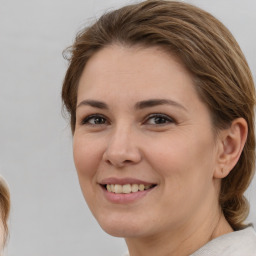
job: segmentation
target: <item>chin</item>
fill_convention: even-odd
[[[111,214],[113,215],[108,217],[104,216],[96,217],[96,219],[103,230],[110,235],[116,237],[125,237],[123,238],[130,237],[135,237],[142,236],[145,231],[144,229],[146,226],[145,224],[141,223],[140,222],[136,217],[132,216],[127,216]]]
[[[114,225],[106,226],[100,225],[103,230],[110,235],[115,237],[128,238],[132,238],[130,237],[136,238],[134,237],[139,237],[143,236],[143,234],[142,230],[138,230],[137,226],[136,228],[130,227],[130,225],[126,225],[128,224],[122,226]]]

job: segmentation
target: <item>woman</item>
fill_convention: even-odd
[[[1,253],[6,242],[7,237],[8,233],[8,229],[7,222],[9,216],[10,208],[10,197],[9,190],[6,183],[2,177],[0,175],[0,214],[1,218],[0,229],[0,253]]]
[[[243,195],[254,174],[255,149],[254,120],[255,93],[252,76],[246,61],[236,41],[227,29],[217,20],[208,13],[191,5],[174,1],[146,1],[138,4],[131,5],[103,15],[96,23],[80,32],[71,48],[70,64],[63,84],[62,97],[65,106],[70,115],[71,128],[73,133],[74,160],[83,194],[90,209],[102,228],[111,235],[125,238],[131,256],[146,255],[256,255],[256,236],[253,228],[244,224],[249,207]]]

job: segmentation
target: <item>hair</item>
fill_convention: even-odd
[[[3,243],[3,245],[5,245],[8,235],[8,227],[7,222],[9,217],[10,209],[10,195],[8,187],[4,179],[0,176],[0,219],[2,223],[1,222],[3,228],[3,232],[1,232],[1,234],[3,233],[3,238],[1,238],[1,240]],[[2,248],[1,247],[0,252]]]
[[[246,120],[248,127],[248,133],[247,140],[239,160],[229,175],[222,180],[219,198],[219,202],[225,217],[235,231],[245,227],[244,221],[249,214],[249,204],[243,195],[254,175],[255,151],[254,117],[255,93],[253,78],[245,58],[237,42],[227,28],[219,21],[209,13],[194,6],[183,2],[173,1],[149,0],[137,4],[129,5],[105,14],[92,25],[81,30],[78,34],[73,45],[65,51],[64,55],[68,53],[69,66],[64,79],[62,91],[62,98],[64,106],[69,114],[72,133],[74,134],[76,119],[77,90],[80,77],[87,62],[93,55],[101,49],[110,45],[119,44],[129,47],[135,46],[150,47],[157,46],[169,53],[178,57],[190,72],[193,78],[195,87],[199,96],[209,109],[212,119],[214,130],[218,131],[229,127],[234,119],[241,117]]]

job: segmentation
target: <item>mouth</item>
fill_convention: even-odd
[[[138,200],[141,200],[151,194],[159,184],[148,181],[142,180],[136,178],[130,177],[116,178],[118,177],[109,177],[104,179],[103,179],[98,183],[104,193],[103,194],[105,199],[109,202],[115,205],[121,204],[122,205],[127,204],[129,205],[133,203],[138,202]]]
[[[123,184],[125,185],[117,184],[102,184],[102,187],[109,192],[117,194],[129,194],[133,193],[142,192],[146,190],[149,190],[155,187],[157,185],[155,184],[151,184],[147,185],[143,184]]]

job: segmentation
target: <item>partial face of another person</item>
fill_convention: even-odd
[[[189,225],[199,223],[213,205],[217,205],[217,196],[216,181],[213,176],[218,164],[218,138],[214,135],[210,114],[205,104],[200,100],[194,87],[191,75],[176,58],[157,48],[150,48],[128,47],[117,45],[113,45],[105,48],[96,53],[88,62],[82,74],[79,84],[77,102],[76,123],[73,143],[74,159],[82,191],[90,209],[102,228],[111,235],[125,237],[147,237],[170,231],[180,230]]]
[[[5,238],[4,240],[5,234],[5,230],[2,219],[0,221],[0,255],[3,255],[1,254],[4,246],[4,242]]]

